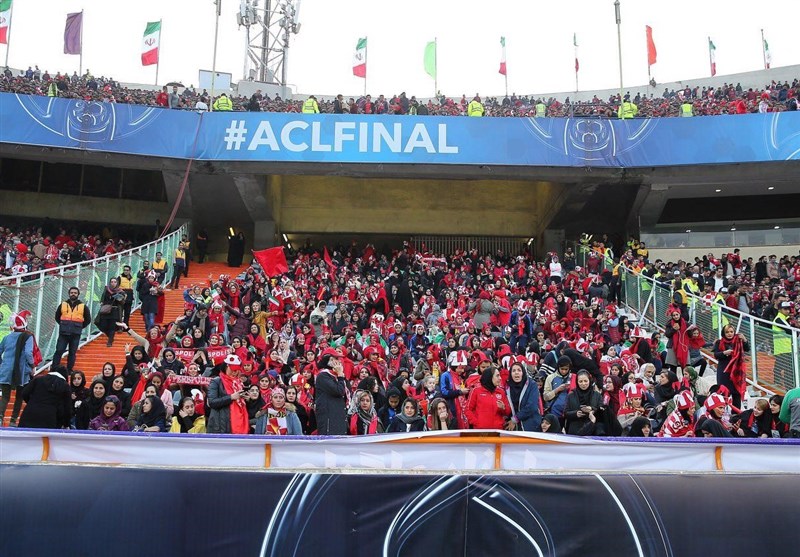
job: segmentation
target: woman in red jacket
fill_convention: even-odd
[[[483,372],[480,379],[480,384],[473,389],[469,396],[466,413],[470,426],[474,429],[503,429],[505,421],[511,415],[511,407],[506,394],[499,386],[501,382],[500,373],[498,369],[491,367]]]

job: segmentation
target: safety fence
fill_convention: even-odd
[[[709,350],[714,341],[721,337],[723,328],[729,324],[746,339],[750,349],[745,359],[750,381],[756,386],[770,392],[785,392],[800,385],[800,330],[790,327],[779,326],[774,323],[692,294],[687,294],[689,310],[689,322],[700,328]],[[621,302],[636,313],[647,325],[663,330],[668,309],[672,303],[674,291],[673,281],[658,281],[621,265],[618,270],[619,275]],[[576,263],[584,267],[588,261],[589,248],[578,246]],[[613,270],[615,263],[610,257],[600,256],[600,269]]]
[[[468,252],[474,249],[478,251],[480,255],[490,254],[494,255],[501,251],[506,255],[515,256],[523,253],[532,243],[529,238],[519,237],[484,236],[437,236],[432,235],[428,236],[415,236],[410,239],[417,249],[436,254],[451,254],[459,250]]]
[[[33,313],[28,320],[28,328],[35,335],[44,360],[38,368],[47,367],[55,350],[59,332],[55,317],[56,308],[67,296],[69,288],[76,286],[81,290],[80,299],[85,302],[93,319],[98,313],[104,289],[111,278],[119,276],[124,266],[130,265],[134,274],[140,269],[144,261],[153,261],[159,251],[168,259],[177,247],[182,235],[188,233],[185,225],[177,230],[153,242],[125,251],[89,261],[72,264],[42,271],[18,275],[0,280],[0,338],[9,332],[8,321],[11,314],[25,309]],[[81,347],[101,334],[93,323],[82,331]],[[134,295],[133,310],[141,305]]]
[[[630,473],[667,472],[749,472],[800,473],[800,441],[783,439],[733,439],[589,438],[554,434],[476,430],[461,432],[446,431],[342,437],[318,437],[73,431],[10,428],[0,430],[0,462],[35,462],[177,467],[206,466],[276,470],[299,469],[306,470],[461,471],[625,471]]]

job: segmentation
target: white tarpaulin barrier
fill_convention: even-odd
[[[223,467],[258,469],[337,469],[407,471],[562,471],[701,472],[714,471],[800,473],[800,442],[789,440],[702,439],[692,440],[651,440],[597,439],[542,434],[487,431],[443,432],[330,438],[81,432],[56,430],[6,429],[0,430],[0,462],[50,462],[116,465],[121,464],[164,466]]]

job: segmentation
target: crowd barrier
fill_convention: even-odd
[[[66,297],[70,287],[77,286],[81,291],[80,299],[85,302],[93,319],[98,313],[104,289],[111,278],[119,276],[124,265],[130,265],[134,274],[140,269],[144,260],[153,261],[157,252],[161,252],[169,262],[183,235],[189,233],[185,224],[177,230],[157,240],[135,248],[100,258],[37,272],[28,273],[0,279],[0,312],[2,319],[0,326],[4,334],[8,332],[8,320],[11,314],[24,309],[33,313],[28,320],[28,329],[34,333],[44,360],[39,366],[39,370],[50,365],[50,357],[54,353],[60,329],[54,318],[57,307]],[[102,334],[93,323],[83,330],[80,347]],[[132,309],[137,309],[141,304],[135,295]]]
[[[2,429],[0,433],[0,462],[44,462],[119,465],[226,467],[253,469],[321,469],[407,471],[500,471],[512,472],[589,470],[639,472],[753,472],[800,473],[800,441],[776,439],[676,439],[590,438],[534,433],[473,430],[466,432],[430,432],[415,434],[389,434],[353,437],[289,437],[214,435],[156,434],[46,430]]]
[[[762,390],[773,393],[783,393],[800,385],[800,330],[793,328],[776,328],[773,323],[757,317],[702,298],[689,293],[690,323],[697,325],[708,343],[712,343],[721,337],[723,327],[730,324],[747,339],[751,349],[745,357],[749,381]],[[637,319],[641,319],[643,325],[651,330],[662,329],[667,320],[666,313],[671,304],[674,291],[672,281],[664,284],[621,265],[619,270],[624,305],[635,312]],[[780,360],[775,355],[776,341],[790,343],[792,352]],[[577,265],[585,266],[589,248],[579,247]],[[602,261],[603,269],[611,271],[615,264],[603,256]],[[708,360],[717,363],[707,352]]]
[[[145,106],[71,100],[0,92],[0,143],[208,161],[281,162],[344,164],[406,164],[634,168],[703,164],[749,163],[797,160],[800,156],[800,112],[791,112],[696,118],[662,118],[615,120],[591,118],[474,118],[235,112],[196,113]]]

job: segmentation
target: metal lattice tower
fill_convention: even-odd
[[[243,74],[245,79],[277,84],[285,87],[287,83],[287,66],[290,38],[292,34],[296,34],[300,31],[299,14],[301,0],[241,0],[237,21],[241,27],[245,27],[246,45]]]

